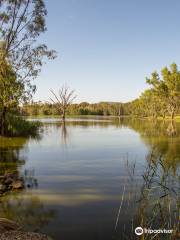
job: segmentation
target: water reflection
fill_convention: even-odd
[[[20,157],[20,151],[26,144],[28,140],[24,138],[4,138],[0,137],[0,175],[3,175],[8,172],[18,172],[18,166],[25,164],[25,160],[24,157]]]
[[[25,169],[24,171],[24,175],[23,177],[25,184],[26,187],[29,188],[33,189],[34,188],[38,188],[38,181],[36,177],[35,176],[35,169]]]
[[[38,225],[38,229],[43,227],[46,233],[53,236],[55,240],[60,239],[68,240],[75,239],[97,240],[124,239],[136,239],[133,229],[139,225],[146,227],[165,227],[179,230],[177,218],[179,209],[179,186],[180,140],[180,124],[168,121],[153,121],[122,118],[98,118],[90,119],[70,119],[64,124],[56,119],[44,119],[44,132],[42,138],[39,142],[32,140],[21,141],[20,146],[12,146],[10,142],[5,145],[1,144],[0,150],[1,162],[15,160],[17,168],[22,174],[26,168],[25,175],[29,188],[24,192],[2,201],[2,215],[25,223],[27,227],[32,225],[33,231]],[[161,236],[145,236],[141,239],[161,239]],[[116,229],[115,225],[120,207],[122,205]],[[27,146],[29,150],[23,155],[21,150]],[[29,214],[30,219],[26,221],[25,214]],[[52,214],[51,209],[56,212],[56,216]],[[65,150],[62,146],[68,146]],[[5,146],[7,154],[3,150]],[[144,157],[148,154],[147,159]],[[7,171],[8,167],[3,170]],[[36,172],[37,180],[34,172]]]
[[[9,195],[4,197],[3,198],[0,205],[0,214],[1,218],[5,218],[10,219],[18,223],[25,229],[28,231],[39,231],[51,221],[55,216],[55,211],[50,209],[50,210],[46,209],[43,204],[38,197],[34,196],[29,193],[29,196],[23,196],[23,194],[14,194],[10,196]]]
[[[18,170],[18,167],[24,165],[26,160],[25,157],[20,154],[22,149],[26,149],[27,146],[30,139],[33,139],[37,141],[37,142],[41,140],[41,135],[39,132],[37,135],[32,138],[24,138],[16,137],[12,138],[8,137],[0,137],[0,175],[4,175],[4,174],[9,172],[11,173],[16,172],[17,174]]]
[[[140,167],[130,160],[127,168],[128,170],[127,175],[130,177],[128,181],[123,180],[120,184],[120,193],[119,202],[121,207],[121,201],[123,194],[123,190],[125,185],[125,192],[118,222],[117,229],[112,230],[111,236],[115,239],[136,239],[134,232],[135,227],[140,226],[154,229],[165,228],[175,230],[174,239],[179,230],[179,194],[180,188],[179,184],[180,142],[180,125],[177,123],[169,121],[153,121],[121,118],[104,122],[83,122],[76,122],[67,122],[66,131],[76,127],[96,129],[110,128],[114,127],[118,129],[131,129],[139,134],[142,141],[148,148],[149,153],[145,162],[141,166],[141,172],[137,168]],[[56,197],[47,193],[44,193],[45,198],[50,197],[49,201],[65,206],[74,206],[85,204],[91,204],[94,202],[101,202],[118,201],[118,199],[112,194],[108,194],[104,192],[95,191],[95,187],[91,189],[91,194],[87,194],[84,198],[82,192],[83,189],[79,189],[77,193],[72,189],[71,195],[59,194]],[[141,239],[171,239],[173,235],[169,236],[159,235],[144,235]],[[92,183],[93,179],[87,180]],[[69,138],[71,138],[70,132],[69,130]],[[88,189],[86,189],[84,193],[86,193]],[[68,180],[71,178],[68,175]]]
[[[142,140],[148,147],[150,151],[154,150],[153,151],[157,158],[158,158],[162,157],[166,164],[169,164],[174,167],[175,170],[176,166],[176,165],[180,163],[180,124],[172,121],[150,121],[146,120],[146,121],[134,119],[126,119],[126,120],[123,124],[138,132],[140,135]]]
[[[98,127],[103,128],[107,128],[113,125],[117,125],[117,123],[113,120],[115,119],[104,118],[98,117],[94,119],[88,118],[81,118],[67,119],[67,121],[65,122],[60,121],[62,120],[55,119],[51,119],[45,118],[47,119],[41,119],[41,121],[42,121],[48,130],[49,126],[54,127],[56,128],[57,132],[60,132],[60,136],[61,144],[65,146],[67,146],[71,139],[71,129],[75,129],[80,127],[81,129],[96,128]]]
[[[167,165],[162,156],[158,156],[151,151],[147,156],[146,163],[142,172],[141,175],[138,175],[138,167],[135,162],[133,163],[127,163],[127,173],[130,179],[124,184],[125,192],[125,197],[120,205],[121,209],[120,214],[116,220],[116,224],[118,221],[118,229],[115,228],[114,239],[128,239],[132,240],[137,239],[145,239],[149,240],[154,239],[158,240],[169,239],[179,239],[180,226],[179,222],[180,204],[180,166],[176,167],[176,171],[174,171],[174,167],[172,163]],[[148,229],[166,229],[173,230],[173,234],[144,234],[140,237],[135,235],[134,231],[137,226]],[[141,180],[139,186],[137,180],[140,176]]]
[[[179,194],[180,188],[180,181],[179,168],[180,167],[176,168],[176,172],[174,172],[174,166],[169,164],[167,166],[165,161],[164,161],[163,157],[158,157],[152,153],[148,155],[147,164],[145,171],[142,176],[144,181],[141,189],[140,197],[138,206],[137,211],[137,223],[141,226],[146,228],[159,229],[173,229],[174,233],[167,237],[167,239],[171,239],[173,234],[175,236],[179,233],[180,227],[179,222],[180,198]],[[153,235],[154,239],[165,239],[164,235],[157,236]],[[152,239],[152,235],[145,238],[148,239]]]
[[[68,138],[69,136],[68,131],[66,126],[66,122],[64,122],[66,121],[62,122],[61,129],[61,136],[63,144],[66,146],[68,142]]]
[[[178,134],[177,131],[176,125],[174,121],[170,121],[169,125],[167,129],[167,132],[169,136],[176,136]]]

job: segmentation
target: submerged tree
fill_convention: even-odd
[[[21,101],[23,102],[29,100],[36,89],[35,85],[32,84],[32,80],[36,78],[42,66],[44,57],[51,59],[55,58],[55,53],[53,50],[49,50],[45,44],[37,44],[37,40],[40,34],[45,32],[46,30],[45,18],[47,14],[47,11],[43,0],[0,0],[0,39],[2,40],[1,45],[1,55],[0,76],[0,82],[1,92],[3,92],[3,101],[0,102],[1,122],[1,134],[4,135],[4,125],[6,114],[9,110],[9,102],[11,93],[9,86],[13,89],[13,94],[18,95],[17,102],[17,106]]]
[[[62,120],[65,121],[66,113],[66,112],[68,108],[73,102],[77,96],[76,97],[75,92],[74,90],[70,90],[69,87],[65,86],[62,86],[59,90],[57,95],[52,89],[50,91],[55,99],[51,98],[50,98],[51,100],[54,104],[58,110],[58,111],[62,116]]]

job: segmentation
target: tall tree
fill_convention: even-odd
[[[31,98],[36,89],[36,88],[32,81],[36,78],[40,71],[42,66],[44,57],[51,59],[55,58],[55,53],[53,50],[49,50],[45,44],[39,44],[37,41],[40,34],[45,32],[46,30],[45,18],[47,14],[47,11],[43,0],[0,0],[0,38],[1,58],[0,73],[0,80],[1,92],[3,92],[3,96],[5,96],[1,102],[0,108],[1,112],[1,128],[3,124],[5,120],[5,114],[2,114],[4,110],[8,111],[9,102],[5,102],[10,99],[11,92],[7,86],[11,85],[15,96],[15,91],[17,90],[18,99],[15,100],[21,101],[19,100],[25,101]],[[1,129],[1,134],[5,131]],[[12,81],[12,75],[14,76]]]
[[[41,33],[44,33],[46,30],[45,18],[47,14],[47,11],[43,0],[0,0],[0,39],[4,40],[5,44],[5,56],[9,63],[11,65],[17,76],[17,79],[27,86],[25,91],[26,97],[31,95],[35,90],[35,86],[32,84],[31,80],[37,77],[43,63],[43,57],[51,58],[55,58],[55,51],[49,50],[45,44],[37,44],[37,40]]]
[[[24,90],[24,88],[23,84],[19,81],[17,81],[16,75],[14,70],[13,70],[11,65],[8,64],[4,56],[4,53],[3,48],[0,48],[0,97],[0,114],[1,118],[0,125],[0,135],[5,135],[5,131],[7,122],[6,116],[8,111],[12,109],[14,110],[17,106]]]
[[[141,106],[141,112],[145,114],[143,115],[150,116],[155,119],[158,117],[158,113],[160,112],[160,105],[159,103],[160,101],[159,97],[153,89],[148,89],[144,91],[140,98]]]
[[[166,105],[166,107],[171,116],[172,119],[174,119],[174,116],[177,111],[179,107],[180,101],[180,72],[177,67],[178,66],[175,63],[171,64],[170,69],[166,67],[162,69],[161,74],[161,78],[155,71],[152,75],[151,78],[147,78],[147,83],[151,85],[153,87],[152,88],[163,104],[163,106]]]

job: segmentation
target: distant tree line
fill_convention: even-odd
[[[66,112],[67,115],[96,115],[107,116],[112,115],[119,116],[121,111],[121,115],[124,115],[123,110],[123,105],[119,103],[112,103],[104,102],[96,103],[92,104],[87,102],[81,102],[83,103],[75,104],[71,104],[68,108]],[[36,102],[37,103],[28,104],[23,106],[22,113],[24,115],[30,116],[37,115],[59,115],[61,114],[59,110],[58,109],[57,104],[48,103]]]
[[[151,117],[153,118],[170,116],[173,120],[176,115],[180,115],[180,72],[177,67],[177,66],[174,62],[169,68],[165,67],[161,70],[160,76],[156,71],[152,73],[150,78],[146,78],[146,81],[149,86],[149,88],[142,93],[140,97],[130,102],[125,103],[115,102],[108,102],[92,103],[84,102],[77,104],[69,104],[66,110],[66,115],[96,115],[107,116],[111,115],[116,116],[122,116],[129,115],[133,116],[142,117]],[[46,103],[38,102],[24,105],[22,111],[22,115],[59,115],[61,114],[59,110],[60,109],[58,100],[51,103]]]

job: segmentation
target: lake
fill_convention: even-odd
[[[155,229],[163,228],[174,229],[178,232],[180,185],[179,169],[180,159],[180,123],[122,118],[97,117],[79,118],[68,118],[66,124],[55,118],[45,118],[39,119],[43,124],[39,137],[27,139],[23,138],[0,138],[0,168],[1,174],[14,170],[24,177],[27,189],[16,193],[10,193],[3,197],[0,206],[0,216],[17,221],[28,230],[44,232],[56,240],[81,240],[140,239],[134,233],[134,229],[139,226]],[[158,239],[170,239],[170,234],[162,235]]]

